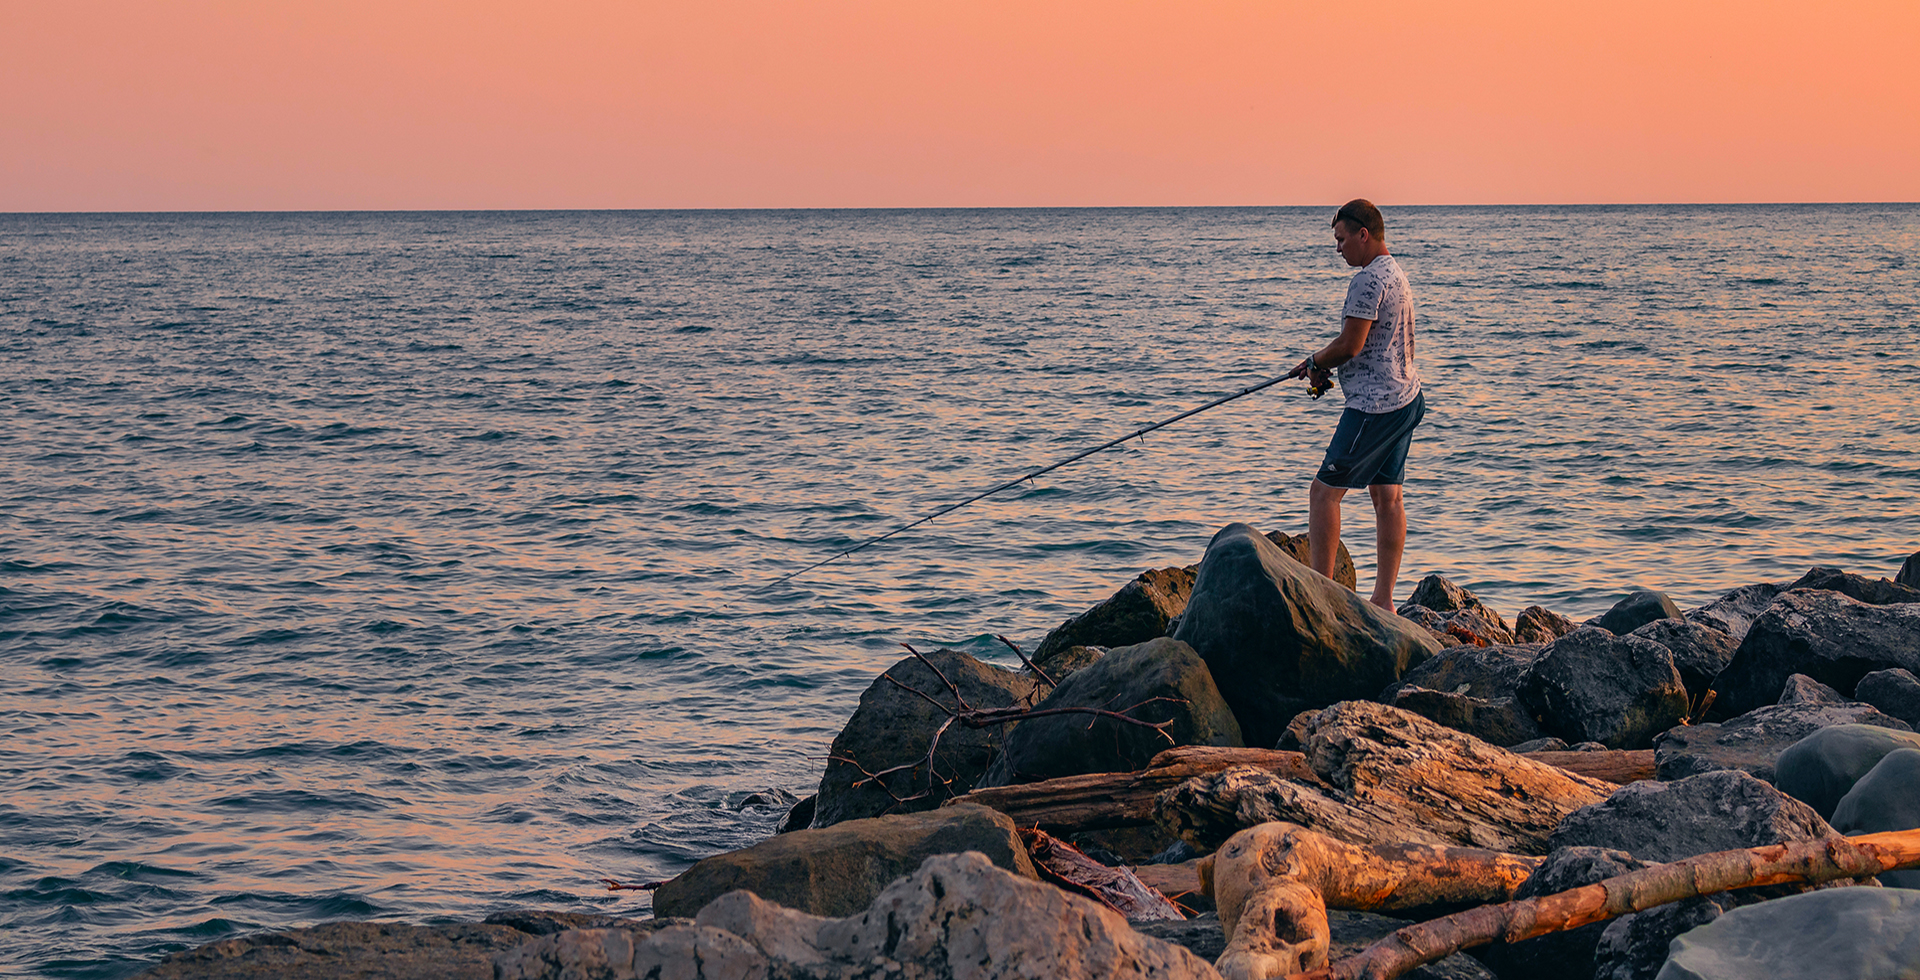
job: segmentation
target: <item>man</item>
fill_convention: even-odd
[[[1344,306],[1342,330],[1333,341],[1307,357],[1286,376],[1307,378],[1314,398],[1325,391],[1336,368],[1346,404],[1321,468],[1310,486],[1309,531],[1311,568],[1331,577],[1340,537],[1341,501],[1348,490],[1366,488],[1372,500],[1376,521],[1377,578],[1369,601],[1389,611],[1407,536],[1402,493],[1405,462],[1412,434],[1425,412],[1420,381],[1414,366],[1414,306],[1406,277],[1388,250],[1383,216],[1371,202],[1358,198],[1340,208],[1331,223],[1337,251],[1349,265],[1361,269],[1351,281]]]

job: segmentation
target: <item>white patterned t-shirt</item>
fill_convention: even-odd
[[[1346,407],[1374,414],[1394,411],[1412,402],[1422,388],[1414,365],[1415,325],[1413,298],[1406,276],[1391,255],[1381,255],[1356,273],[1350,284],[1342,316],[1373,320],[1374,324],[1360,353],[1337,369]]]

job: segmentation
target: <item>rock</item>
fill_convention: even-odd
[[[1388,686],[1376,700],[1390,702],[1395,692],[1402,686],[1413,685],[1490,700],[1517,697],[1535,663],[1546,650],[1545,644],[1518,644],[1483,647],[1460,646],[1445,650],[1407,671],[1399,682]]]
[[[973,787],[990,763],[1003,737],[998,728],[970,729],[955,723],[942,734],[935,762],[941,778],[933,778],[920,763],[926,758],[931,738],[949,716],[933,704],[887,680],[888,676],[952,708],[954,702],[946,682],[954,684],[972,708],[1008,707],[1033,694],[1038,681],[1030,676],[985,664],[962,652],[942,649],[926,654],[945,681],[914,656],[899,661],[868,687],[852,717],[833,742],[816,799],[812,827],[828,827],[845,820],[932,809]],[[909,767],[885,778],[884,786],[867,778],[866,773],[878,773],[899,766]]]
[[[863,909],[894,879],[911,873],[930,856],[979,850],[1001,866],[1027,878],[1038,878],[1012,820],[996,811],[974,804],[957,804],[928,812],[846,821],[827,828],[781,834],[747,848],[706,858],[655,890],[653,908],[658,916],[689,916],[723,893],[746,888],[771,902],[819,915],[848,915]]]
[[[1568,743],[1559,738],[1545,737],[1514,745],[1508,746],[1508,750],[1517,754],[1524,754],[1538,752],[1558,752],[1568,750]]]
[[[1814,567],[1800,579],[1783,587],[1783,591],[1808,589],[1838,592],[1861,602],[1873,605],[1920,602],[1920,588],[1906,586],[1884,579],[1870,579],[1832,567]]]
[[[1182,948],[1138,933],[1118,914],[1089,899],[1006,873],[977,852],[930,857],[917,871],[889,885],[867,908],[844,918],[823,918],[784,908],[745,891],[725,894],[702,909],[692,925],[663,929],[644,937],[617,930],[589,930],[534,941],[495,960],[496,976],[503,980],[559,980],[574,977],[678,977],[690,980],[781,977],[793,980],[879,980],[891,977],[963,978],[993,980],[1039,977],[1163,978],[1167,980],[1219,980],[1211,965]]]
[[[1867,674],[1858,684],[1854,693],[1856,700],[1870,704],[1881,711],[1914,727],[1920,728],[1920,680],[1910,671],[1899,667]]]
[[[1688,693],[1690,703],[1698,704],[1733,657],[1738,644],[1732,636],[1719,629],[1686,619],[1662,619],[1645,625],[1631,632],[1630,636],[1653,641],[1667,648],[1672,655]]]
[[[1888,753],[1865,775],[1860,778],[1840,801],[1833,812],[1832,823],[1836,830],[1849,836],[1920,828],[1920,748],[1901,748]],[[1884,885],[1902,888],[1920,888],[1920,868],[1882,873],[1879,878]]]
[[[1577,625],[1565,617],[1539,606],[1529,606],[1516,619],[1513,632],[1515,643],[1548,643],[1573,631]]]
[[[1534,665],[1520,693],[1520,703],[1540,721],[1543,731],[1571,742],[1598,741],[1610,748],[1647,749],[1655,736],[1687,719],[1689,708],[1686,690],[1668,649],[1649,640],[1612,634],[1601,628],[1583,627],[1549,644]]]
[[[1730,892],[1684,900],[1616,919],[1606,924],[1594,953],[1593,980],[1653,980],[1663,966],[1674,938],[1714,921],[1737,904]]]
[[[1126,712],[1129,716],[1152,722],[1174,721],[1166,733],[1173,741],[1150,728],[1083,713],[1036,717],[1023,722],[1007,736],[1003,750],[978,784],[983,787],[1002,786],[1092,772],[1128,772],[1143,769],[1157,753],[1175,745],[1243,746],[1240,728],[1204,662],[1188,644],[1164,637],[1114,651],[1061,682],[1060,686],[1034,707],[1036,711],[1076,707]]]
[[[1800,672],[1849,696],[1866,673],[1891,668],[1920,669],[1920,603],[1874,606],[1834,592],[1802,590],[1782,593],[1755,621],[1715,686],[1719,693],[1710,716],[1723,719],[1774,702],[1789,675]]]
[[[1442,613],[1420,606],[1408,604],[1401,606],[1398,615],[1419,626],[1426,631],[1444,647],[1452,647],[1464,644],[1473,645],[1468,641],[1449,633],[1447,629],[1451,614]]]
[[[1850,703],[1847,699],[1831,688],[1802,674],[1793,674],[1788,678],[1777,701],[1778,705],[1830,705]]]
[[[1464,643],[1479,647],[1502,645],[1511,645],[1514,641],[1512,634],[1501,625],[1487,618],[1486,614],[1479,610],[1459,610],[1446,614],[1441,626],[1442,639],[1450,637]]]
[[[1469,611],[1477,613],[1504,633],[1510,634],[1511,629],[1500,615],[1481,601],[1474,593],[1453,583],[1438,575],[1428,575],[1417,584],[1401,609],[1401,614],[1405,615],[1406,606],[1422,607],[1443,613]]]
[[[1835,831],[1808,805],[1741,771],[1717,771],[1672,782],[1643,781],[1620,787],[1605,800],[1570,813],[1550,835],[1552,848],[1582,846],[1623,850],[1640,860],[1663,864],[1707,853],[1794,841],[1837,837]]]
[[[1778,754],[1776,783],[1781,790],[1802,801],[1824,817],[1832,816],[1841,799],[1889,753],[1906,748],[1920,748],[1920,735],[1891,726],[1849,723],[1822,727],[1795,740]]]
[[[1920,552],[1916,552],[1906,559],[1893,580],[1897,584],[1912,588],[1920,589]]]
[[[1747,980],[1758,977],[1815,978],[1822,980],[1885,980],[1920,977],[1920,892],[1897,889],[1841,888],[1809,892],[1733,909],[1708,924],[1676,937],[1656,980]]]
[[[1327,915],[1330,933],[1329,958],[1333,960],[1356,954],[1375,941],[1414,923],[1409,920],[1360,911],[1329,909]],[[1182,922],[1132,922],[1136,931],[1183,947],[1203,959],[1214,963],[1224,951],[1226,942],[1217,913],[1207,912]],[[1495,975],[1466,953],[1456,953],[1434,963],[1424,965],[1401,975],[1406,980],[1496,980]]]
[[[1534,720],[1513,698],[1485,699],[1457,693],[1437,691],[1415,685],[1400,684],[1389,703],[1394,707],[1411,712],[1494,745],[1509,746],[1540,738],[1542,733]]]
[[[1356,594],[1287,557],[1270,540],[1244,524],[1231,524],[1215,535],[1201,563],[1194,590],[1175,637],[1193,647],[1205,659],[1218,686],[1237,717],[1248,745],[1276,745],[1288,720],[1302,709],[1372,695],[1438,650],[1440,645],[1415,625],[1371,605]]]
[[[1717,770],[1742,770],[1766,782],[1776,782],[1776,762],[1792,745],[1823,729],[1833,726],[1878,726],[1898,730],[1906,726],[1863,703],[1844,703],[1827,705],[1779,705],[1760,708],[1725,722],[1676,727],[1660,735],[1654,745],[1657,779],[1674,780]]]
[[[1106,647],[1077,645],[1057,653],[1041,667],[1055,683],[1063,681],[1069,676],[1104,657],[1109,651]]]
[[[1591,978],[1596,947],[1608,923],[1599,922],[1513,944],[1497,942],[1487,948],[1485,958],[1503,980],[1561,980],[1568,977]],[[1592,884],[1648,866],[1623,851],[1592,847],[1568,847],[1553,851],[1515,893],[1514,900],[1538,897]]]
[[[776,833],[785,833],[811,827],[818,799],[817,795],[811,795],[800,800],[790,809],[777,828]]]
[[[1311,556],[1309,535],[1290,536],[1284,532],[1268,532],[1266,537],[1291,558],[1303,566],[1311,567]],[[1337,547],[1333,580],[1351,590],[1357,588],[1357,571],[1350,554],[1343,541]]]
[[[1757,583],[1732,590],[1714,602],[1698,609],[1687,612],[1684,617],[1688,621],[1724,632],[1737,643],[1744,638],[1751,625],[1772,603],[1783,590],[1780,585],[1771,583]]]
[[[489,915],[484,921],[486,925],[505,925],[532,936],[550,935],[574,929],[607,928],[653,929],[685,920],[657,919],[639,920],[612,915],[537,909],[513,909]]]
[[[1652,590],[1637,590],[1618,602],[1605,613],[1584,625],[1596,626],[1622,636],[1626,635],[1643,626],[1662,619],[1678,619],[1683,614],[1665,593]]]
[[[1182,614],[1192,590],[1195,574],[1193,568],[1162,568],[1143,572],[1112,596],[1050,632],[1033,652],[1032,660],[1046,670],[1054,658],[1075,646],[1097,646],[1109,648],[1139,644],[1169,634],[1169,622]]]
[[[139,980],[491,980],[493,958],[530,940],[530,933],[502,924],[462,924],[423,926],[389,922],[332,922],[311,927],[226,939],[170,955],[158,965],[138,975]]]

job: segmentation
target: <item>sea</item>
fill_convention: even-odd
[[[644,884],[767,836],[818,780],[829,744],[878,674],[914,648],[953,647],[1008,666],[1052,629],[1150,568],[1193,564],[1225,524],[1304,533],[1307,486],[1341,406],[1290,381],[1240,397],[915,525],[956,502],[1281,374],[1333,336],[1350,271],[1332,249],[1331,207],[1273,208],[0,215],[0,976],[115,979],[211,940],[338,919],[446,922],[527,906],[646,916]],[[1920,544],[1920,205],[1388,207],[1389,241],[1418,297],[1417,363],[1430,407],[1408,463],[1409,546],[1397,596],[1431,573],[1470,589],[1509,618],[1535,604],[1581,621],[1638,589],[1660,589],[1686,609],[1747,583],[1791,581],[1816,565],[1890,577]],[[1370,590],[1374,565],[1370,508],[1358,494],[1347,501],[1345,539]]]

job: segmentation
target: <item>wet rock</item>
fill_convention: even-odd
[[[773,902],[818,915],[848,915],[863,909],[892,881],[917,869],[929,856],[977,850],[1002,867],[1028,878],[1038,878],[1012,820],[999,812],[973,804],[958,804],[928,812],[845,821],[826,828],[784,833],[747,848],[706,858],[654,891],[654,912],[661,916],[690,916],[718,896],[742,888]]]
[[[1848,836],[1920,828],[1920,748],[1901,748],[1888,753],[1867,773],[1858,780],[1836,806],[1831,820],[1835,829]],[[1902,888],[1920,888],[1920,868],[1882,873],[1878,878],[1885,886]]]
[[[1050,669],[1055,658],[1075,646],[1096,646],[1110,648],[1134,645],[1169,634],[1169,622],[1183,613],[1192,589],[1195,573],[1193,568],[1164,568],[1145,571],[1107,599],[1050,632],[1033,652],[1032,660],[1044,669]]]
[[[1580,846],[1610,848],[1625,851],[1640,860],[1662,864],[1717,851],[1839,836],[1810,806],[1741,771],[1719,771],[1671,782],[1643,781],[1621,787],[1605,800],[1570,813],[1551,834],[1550,843],[1553,848]]]
[[[1915,727],[1920,727],[1920,680],[1910,671],[1899,667],[1867,674],[1855,688],[1855,700],[1872,705],[1888,715]]]
[[[1548,643],[1573,631],[1577,626],[1570,619],[1539,606],[1529,606],[1516,618],[1513,632],[1515,643]]]
[[[1654,746],[1657,779],[1674,780],[1717,770],[1742,770],[1766,782],[1776,782],[1776,762],[1789,747],[1820,730],[1834,726],[1870,725],[1899,730],[1907,726],[1867,705],[1851,702],[1821,705],[1777,705],[1760,708],[1724,722],[1675,727],[1656,738]]]
[[[1823,727],[1792,742],[1778,754],[1776,783],[1781,790],[1804,802],[1824,817],[1833,815],[1839,802],[1865,774],[1872,770],[1886,755],[1899,749],[1920,748],[1920,734],[1890,726],[1850,723]]]
[[[1849,696],[1867,673],[1891,668],[1920,669],[1920,603],[1874,606],[1835,592],[1802,590],[1782,593],[1755,621],[1715,686],[1719,693],[1710,716],[1723,719],[1775,701],[1789,675],[1800,672]]]
[[[424,926],[387,922],[333,922],[311,927],[223,940],[170,955],[160,964],[138,976],[138,980],[491,980],[493,958],[530,940],[529,933],[504,924],[463,924]]]
[[[1000,786],[1092,772],[1127,772],[1143,769],[1156,753],[1176,745],[1244,746],[1240,728],[1205,663],[1190,645],[1164,637],[1115,650],[1065,680],[1034,709],[1087,708],[1118,712],[1149,722],[1173,721],[1164,738],[1159,731],[1109,718],[1081,713],[1037,717],[1022,723],[1007,736],[1003,750],[980,781],[980,786]]]
[[[1837,592],[1864,603],[1875,605],[1920,602],[1920,589],[1899,584],[1886,579],[1871,579],[1855,574],[1845,572],[1838,568],[1821,566],[1813,568],[1798,580],[1785,586],[1782,591],[1809,589]]]
[[[1661,619],[1633,630],[1630,636],[1653,641],[1667,648],[1672,655],[1692,703],[1698,704],[1731,660],[1737,648],[1737,641],[1724,631],[1687,619]]]
[[[982,663],[964,652],[942,649],[925,655],[939,675],[915,657],[906,658],[893,665],[862,694],[858,708],[833,742],[816,799],[812,827],[828,827],[845,820],[932,809],[974,787],[999,748],[1003,733],[997,728],[973,729],[954,724],[941,734],[934,775],[923,764],[934,735],[949,716],[928,698],[949,709],[956,706],[946,683],[953,683],[972,708],[1007,707],[1035,694],[1037,682],[1032,676]],[[877,783],[866,776],[899,766],[907,767]],[[918,696],[898,686],[905,685],[929,696]]]
[[[1561,980],[1568,977],[1590,977],[1593,973],[1595,950],[1608,923],[1599,922],[1562,932],[1554,933],[1515,944],[1494,943],[1487,949],[1485,958],[1503,980]],[[1648,866],[1648,862],[1637,860],[1623,851],[1592,847],[1570,847],[1553,850],[1514,895],[1515,900],[1538,897],[1588,885]]]
[[[1676,937],[1656,980],[1748,980],[1759,977],[1816,978],[1823,980],[1887,980],[1920,975],[1920,893],[1903,889],[1839,888],[1805,893],[1733,909],[1708,924]]]
[[[1617,636],[1601,628],[1583,627],[1549,644],[1534,665],[1520,693],[1520,703],[1539,720],[1544,732],[1573,742],[1598,741],[1616,750],[1649,748],[1655,736],[1686,719],[1689,709],[1686,690],[1668,649],[1654,642],[1630,636]]]
[[[1234,523],[1215,535],[1201,564],[1193,593],[1175,638],[1192,646],[1206,661],[1214,680],[1239,720],[1247,745],[1276,745],[1288,721],[1302,709],[1373,695],[1439,649],[1439,644],[1412,623],[1378,609],[1345,588],[1297,563],[1251,527]]]
[[[1742,640],[1753,622],[1766,610],[1783,590],[1780,585],[1772,583],[1757,583],[1732,590],[1706,606],[1687,612],[1684,617],[1688,621],[1724,632],[1730,636],[1736,644]]]
[[[1411,712],[1494,745],[1509,746],[1540,738],[1542,733],[1534,720],[1513,698],[1486,699],[1458,693],[1437,691],[1415,685],[1399,684],[1389,703],[1394,707]]]
[[[1511,629],[1503,618],[1472,592],[1438,575],[1428,575],[1416,585],[1400,612],[1404,617],[1408,606],[1422,607],[1442,613],[1464,611],[1476,613],[1487,622],[1498,628],[1499,632],[1510,635]]]
[[[1586,624],[1604,629],[1617,635],[1626,635],[1643,626],[1659,620],[1680,618],[1682,613],[1667,595],[1654,590],[1640,590],[1632,593],[1617,603],[1605,613]]]

